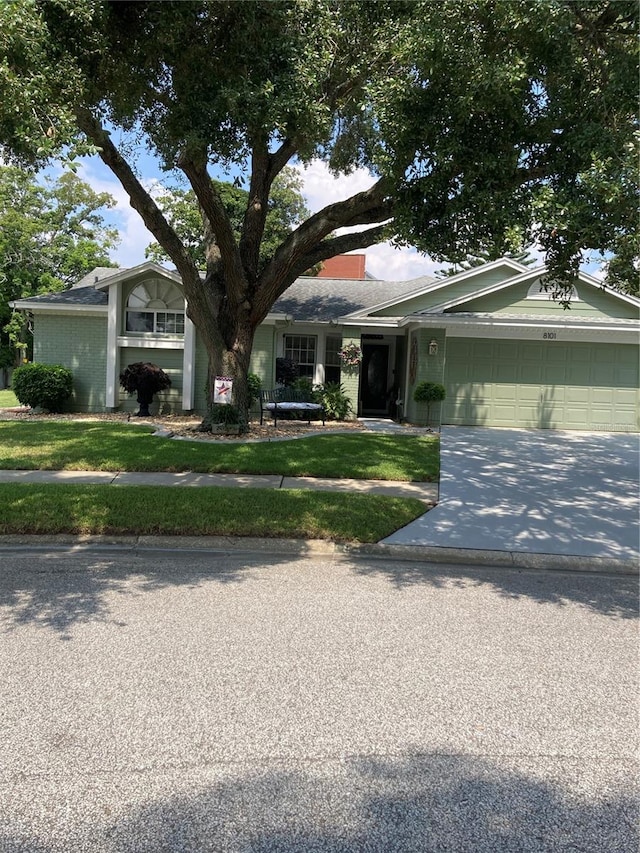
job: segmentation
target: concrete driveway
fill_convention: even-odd
[[[437,507],[385,540],[385,544],[428,545],[439,547],[522,552],[629,560],[637,560],[639,555],[639,440],[637,435],[543,430],[523,430],[456,427],[444,427],[442,431],[440,500]]]

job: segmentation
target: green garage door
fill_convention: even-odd
[[[639,351],[637,346],[620,344],[563,343],[554,341],[505,341],[478,339],[447,338],[446,347],[445,380],[448,395],[443,408],[443,423],[451,424],[623,431],[637,431],[640,425],[638,419]]]

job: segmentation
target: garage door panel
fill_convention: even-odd
[[[494,357],[494,344],[490,341],[477,341],[473,343],[473,355],[474,359],[480,360],[484,358],[493,361]]]
[[[518,388],[518,400],[523,404],[529,403],[536,404],[539,402],[541,395],[541,390],[540,386],[536,384],[537,385],[520,385]]]
[[[505,384],[493,383],[492,396],[494,401],[500,403],[507,402],[512,403],[517,399],[517,385],[513,384]]]
[[[613,389],[607,388],[593,388],[591,392],[591,398],[594,404],[598,405],[603,403],[612,406],[614,399],[614,393]]]
[[[589,389],[585,387],[567,386],[566,388],[565,399],[568,404],[573,404],[580,403],[586,405],[589,403],[590,393]]]
[[[576,364],[570,363],[565,366],[563,381],[575,386],[578,385],[583,385],[587,386],[591,384],[589,372],[584,363]]]
[[[599,364],[591,366],[590,376],[591,384],[602,386],[606,386],[615,384],[615,369],[613,364]]]
[[[618,387],[622,386],[629,388],[635,388],[637,384],[637,373],[638,375],[637,367],[625,366],[616,366],[615,371],[615,385]]]
[[[514,383],[518,381],[519,377],[518,364],[514,361],[510,360],[507,362],[497,364],[494,369],[492,378],[496,381],[502,383]]]
[[[544,342],[544,345],[532,342],[475,341],[471,339],[448,339],[447,344],[446,377],[448,396],[444,409],[444,422],[509,426],[615,430],[637,430],[640,395],[638,388],[638,348],[631,345]],[[463,375],[464,391],[458,384]]]
[[[613,401],[616,406],[630,407],[633,408],[636,404],[638,392],[630,389],[616,389],[613,393]]]
[[[518,379],[521,384],[526,384],[526,383],[538,385],[543,382],[544,376],[544,366],[541,362],[527,363],[520,362],[518,365]]]
[[[520,358],[525,361],[542,362],[543,360],[543,348],[536,344],[523,344],[521,350]]]

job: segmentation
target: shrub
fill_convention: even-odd
[[[284,357],[276,358],[276,383],[288,387],[299,377],[299,369],[298,364],[291,359]]]
[[[249,373],[247,377],[249,394],[249,406],[250,406],[259,399],[259,395],[262,385],[261,379],[257,374]]]
[[[316,402],[312,380],[307,377],[299,377],[292,382],[290,386],[292,389],[301,392],[304,396],[305,400],[309,402]]]
[[[423,381],[416,386],[413,396],[415,402],[423,402],[427,404],[427,425],[430,420],[430,412],[431,404],[435,402],[439,402],[444,400],[446,396],[446,390],[443,384],[438,383]]]
[[[170,387],[171,383],[169,376],[158,366],[152,363],[137,362],[129,365],[120,373],[120,385],[130,394],[136,393],[140,409],[137,416],[149,416],[149,407],[155,394]]]
[[[227,425],[231,424],[235,425],[239,423],[239,413],[237,407],[231,404],[221,404],[215,403],[210,406],[210,420],[211,424],[223,424]]]
[[[318,402],[322,403],[328,420],[345,421],[352,412],[352,405],[351,401],[347,396],[342,385],[337,382],[330,382],[315,388],[314,395]]]
[[[38,407],[54,412],[60,412],[64,404],[71,395],[73,384],[73,376],[71,371],[62,365],[52,365],[37,363],[29,363],[15,369],[12,378],[12,388],[20,403],[34,408]]]

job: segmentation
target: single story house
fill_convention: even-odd
[[[426,406],[412,401],[416,384],[424,380],[443,383],[447,399],[431,409],[432,422],[446,424],[623,431],[639,431],[639,298],[605,289],[594,277],[581,273],[574,284],[570,310],[565,310],[540,287],[544,267],[530,268],[504,258],[439,280],[427,277],[399,282],[360,278],[301,277],[283,294],[256,333],[251,368],[268,388],[274,387],[276,357],[287,356],[299,363],[300,373],[316,382],[341,381],[359,416],[388,416],[397,412],[411,423],[426,423]],[[31,315],[34,338],[34,361],[64,364],[74,372],[73,409],[90,412],[134,409],[135,402],[119,388],[118,373],[131,362],[155,362],[172,378],[172,388],[161,396],[163,411],[204,412],[207,404],[207,358],[199,333],[187,317],[179,275],[149,261],[131,269],[98,268],[67,291],[16,301],[12,306]],[[338,353],[349,342],[361,346],[362,362],[356,369],[342,366]]]

